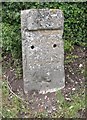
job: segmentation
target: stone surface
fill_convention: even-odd
[[[34,90],[39,92],[40,93],[54,92],[55,91],[64,87],[65,83],[64,66],[64,47],[62,38],[63,30],[64,19],[63,14],[60,9],[28,9],[30,10],[25,10],[21,11],[21,22],[22,40],[23,66],[23,72],[24,84],[24,88],[25,92],[31,91]]]

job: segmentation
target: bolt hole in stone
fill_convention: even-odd
[[[53,46],[54,48],[57,47],[57,44],[54,44]]]
[[[31,49],[34,49],[34,46],[32,44]]]

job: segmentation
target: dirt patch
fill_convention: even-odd
[[[22,74],[22,61],[21,59],[16,62],[18,63],[15,63],[15,60],[12,60],[12,56],[10,55],[8,56],[4,56],[3,67],[3,74],[4,78],[8,80],[8,83],[11,90],[17,95],[21,98],[28,102],[29,108],[30,106],[31,111],[36,112],[42,112],[47,111],[45,112],[51,113],[55,111],[57,111],[57,104],[56,93],[48,93],[44,95],[40,94],[39,95],[37,91],[32,91],[27,94],[24,93],[23,79]],[[80,87],[84,87],[85,83],[84,73],[85,65],[85,59],[86,55],[85,52],[85,48],[77,46],[74,46],[74,48],[72,52],[70,53],[65,53],[65,88],[64,88],[61,90],[66,100],[69,100],[69,96],[74,92]],[[17,77],[15,70],[18,64],[19,67],[20,65],[21,71],[21,77],[19,76]],[[9,62],[9,66],[8,64]]]

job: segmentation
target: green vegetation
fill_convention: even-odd
[[[64,35],[63,33],[64,45],[65,53],[67,53],[68,54],[65,61],[65,64],[69,64],[73,62],[73,59],[78,59],[78,57],[79,56],[70,54],[72,50],[73,50],[75,45],[83,47],[87,47],[87,45],[86,40],[87,42],[86,33],[85,20],[86,4],[85,2],[81,3],[67,3],[69,2],[63,3],[46,3],[34,3],[18,2],[3,2],[2,5],[2,22],[3,20],[2,27],[2,37],[3,47],[2,45],[3,52],[3,56],[6,56],[7,54],[11,54],[12,61],[14,61],[13,65],[12,63],[12,67],[14,66],[14,69],[16,76],[17,79],[21,78],[22,74],[22,69],[19,61],[21,61],[22,51],[21,29],[21,15],[20,17],[21,10],[28,9],[34,9],[38,8],[42,9],[43,8],[56,9],[60,9],[63,11],[64,15]],[[6,80],[3,80],[2,90],[3,98],[3,110],[2,108],[3,117],[8,118],[15,118],[20,116],[29,117],[27,118],[32,117],[48,117],[47,113],[39,113],[34,116],[31,115],[33,114],[32,113],[29,108],[29,106],[25,104],[22,100],[15,96],[9,91]],[[79,88],[69,96],[70,101],[66,100],[65,99],[63,95],[59,90],[57,93],[58,106],[58,110],[57,112],[52,114],[52,117],[60,117],[71,118],[75,117],[75,118],[79,117],[78,115],[78,111],[80,110],[84,110],[85,108],[85,91],[83,87]],[[8,61],[6,61],[6,65],[4,65],[3,70],[7,67],[7,68],[11,68],[11,64],[8,59]],[[82,71],[83,69],[83,75],[84,73],[87,78],[87,69],[86,72],[83,68],[79,71]]]
[[[21,52],[21,19],[20,21],[21,15],[20,17],[21,10],[28,9],[34,9],[38,8],[43,9],[41,8],[57,9],[61,9],[63,11],[64,15],[64,33],[63,37],[65,44],[65,51],[72,51],[70,50],[74,48],[73,47],[74,43],[76,45],[87,46],[86,41],[86,33],[85,20],[86,4],[85,2],[81,3],[50,3],[34,3],[18,2],[17,3],[13,2],[8,2],[6,3],[2,3],[2,17],[3,23],[2,27],[3,29],[2,33],[3,33],[2,37],[3,43],[3,50],[5,53],[7,52],[11,53],[13,57],[18,58],[20,58],[22,53]]]
[[[69,99],[71,100],[69,101],[65,101],[61,92],[58,92],[57,95],[59,99],[59,106],[58,106],[60,110],[59,112],[58,110],[58,115],[62,117],[63,114],[65,118],[74,118],[72,117],[77,118],[78,116],[78,110],[82,109],[80,108],[85,108],[85,94],[84,89],[79,89],[79,92],[77,89],[76,93],[73,93],[75,94],[71,95]]]
[[[77,89],[76,93],[74,93],[70,96],[69,100],[70,98],[70,101],[65,100],[65,98],[64,98],[62,93],[60,92],[62,91],[58,91],[57,94],[58,106],[58,110],[55,114],[54,112],[51,116],[48,116],[51,117],[57,118],[55,117],[61,118],[59,117],[70,118],[76,118],[80,117],[78,115],[78,110],[79,110],[83,109],[84,111],[85,105],[85,93],[84,88],[81,88]],[[11,93],[10,92],[7,86],[7,84],[4,80],[2,88],[3,94],[3,107],[2,111],[3,117],[8,118],[15,118],[13,117],[17,118],[18,116],[16,115],[20,114],[18,115],[23,115],[24,113],[24,117],[25,117],[29,118],[30,116],[31,118],[32,112],[30,111],[28,106],[24,104],[26,103],[24,102],[20,99],[15,96]],[[37,113],[36,115],[32,116],[33,117],[41,118],[44,117],[48,117],[47,113],[45,112],[43,113]]]
[[[6,81],[3,81],[2,90],[3,97],[3,101],[1,102],[3,102],[2,106],[3,105],[2,113],[4,118],[15,118],[19,116],[17,116],[19,112],[19,114],[20,114],[24,112],[26,113],[27,111],[27,115],[30,111],[28,107],[26,110],[26,106],[23,101],[10,92]]]

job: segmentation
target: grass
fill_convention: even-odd
[[[51,117],[57,118],[55,117],[61,118],[59,117],[70,118],[74,118],[72,117],[78,118],[78,111],[85,108],[85,92],[84,88],[80,88],[78,89],[77,90],[77,91],[73,93],[72,94],[70,97],[71,101],[64,100],[66,99],[64,98],[62,93],[60,92],[62,91],[59,91],[57,92],[58,110],[57,112],[52,114]],[[2,88],[3,96],[3,106],[2,113],[4,118],[15,118],[13,117],[17,118],[19,113],[21,115],[25,114],[23,115],[26,117],[31,117],[29,116],[33,113],[31,113],[28,106],[26,106],[24,102],[15,96],[10,93],[9,89],[8,89],[6,81],[4,81],[3,84]],[[34,116],[33,117],[43,118],[41,117],[48,117],[48,114],[46,113],[38,113]]]
[[[86,32],[85,25],[85,4],[73,4],[67,3],[61,4],[63,3],[57,4],[50,4],[46,3],[48,4],[43,4],[42,3],[41,8],[45,7],[44,8],[50,7],[48,8],[58,8],[62,10],[63,10],[65,18],[64,27],[64,38],[67,40],[64,40],[64,49],[66,53],[71,53],[74,48],[74,44],[80,45],[84,47],[85,45],[87,48],[87,44],[83,41],[85,41],[85,30]],[[20,8],[23,9],[35,8],[40,7],[40,5],[36,3],[32,4],[22,3],[24,4],[19,3],[18,2],[16,6],[16,3],[3,3],[3,13],[2,11],[3,20],[4,20],[2,25],[3,29],[3,49],[12,54],[12,57],[18,58],[20,59],[21,51],[21,47],[20,28],[20,24],[19,26],[20,18],[20,12],[19,14]],[[52,117],[62,117],[66,118],[75,117],[79,117],[78,112],[80,110],[85,108],[85,92],[84,88],[77,88],[77,90],[71,94],[69,99],[72,101],[66,101],[63,95],[60,90],[57,92],[58,110],[57,112],[52,114]],[[2,113],[4,118],[15,118],[20,116],[29,117],[30,117],[32,113],[27,105],[21,100],[17,97],[15,96],[9,91],[6,80],[3,80],[2,90],[3,98],[3,102],[2,100],[3,106]],[[15,61],[15,70],[16,78],[20,80],[21,76],[22,71],[20,65],[17,66],[16,62],[19,63],[17,60],[13,60]],[[77,59],[79,57],[77,56],[68,55],[65,61],[64,60],[65,64],[69,64],[73,62],[73,59]],[[34,116],[31,117],[48,117],[48,114],[46,113],[38,113]],[[84,73],[87,78],[87,69],[86,72],[83,68],[79,71],[77,72],[82,73],[80,72]],[[7,66],[4,67],[9,67],[10,69],[11,65],[7,60]],[[13,8],[15,8],[14,10],[14,14],[12,14],[13,12]],[[1,56],[0,54],[0,58],[1,60]],[[1,70],[0,68],[0,72],[1,74]],[[1,28],[1,23],[0,26]],[[73,40],[68,40],[71,39]],[[13,22],[13,26],[12,24]],[[1,33],[0,35],[1,37]],[[1,40],[0,42],[1,44]]]
[[[62,102],[59,102],[59,107],[60,107],[62,111],[58,111],[59,115],[61,115],[61,113],[64,114],[65,119],[66,118],[74,118],[72,117],[78,118],[78,110],[85,108],[85,93],[84,89],[81,89],[77,90],[72,96],[71,94],[70,100],[71,98],[71,102],[67,101],[65,101],[61,93],[59,95],[59,93],[56,95],[60,96],[58,97],[62,99],[60,101]]]
[[[56,93],[57,97],[57,105],[58,109],[57,112],[56,112],[49,116],[47,113],[48,112],[41,113],[41,112],[36,114],[33,116],[31,111],[30,110],[29,106],[25,104],[22,100],[12,94],[9,90],[6,80],[3,80],[2,89],[3,100],[2,101],[3,104],[1,105],[3,106],[2,111],[2,116],[5,118],[18,118],[20,116],[26,118],[34,117],[41,118],[48,117],[52,117],[57,118],[55,117],[62,118],[60,117],[69,118],[78,118],[82,116],[82,115],[79,114],[80,109],[81,110],[84,110],[86,106],[85,97],[85,91],[84,87],[79,87],[74,91],[72,93],[71,92],[69,97],[70,101],[66,100],[61,92],[62,91],[59,91]],[[69,63],[73,62],[73,60],[78,58],[78,56],[76,55],[72,55],[70,54],[72,50],[73,49],[74,49],[73,45],[67,41],[66,43],[65,41],[65,45],[64,48],[67,53],[67,51],[69,52],[67,56],[66,57],[65,64],[71,64]],[[15,62],[15,73],[17,78],[20,78],[22,73],[21,67],[18,61],[19,60],[14,60]],[[84,69],[83,68],[83,73],[86,75],[87,72],[84,73]],[[9,62],[9,68],[11,65]],[[7,68],[8,66],[8,65],[6,66]]]
[[[14,118],[18,117],[18,113],[20,113],[20,114],[24,112],[26,113],[27,110],[28,113],[28,109],[26,110],[26,104],[24,107],[23,102],[23,101],[19,99],[19,98],[15,96],[11,93],[10,92],[8,88],[7,83],[5,80],[3,83],[2,90],[3,94],[2,92],[3,96],[3,105],[2,114],[4,118],[12,118],[16,117]]]
[[[74,44],[73,41],[65,40],[64,41],[64,49],[66,52],[70,52],[74,49],[73,44]]]

